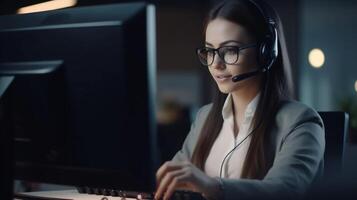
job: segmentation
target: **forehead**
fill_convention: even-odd
[[[230,40],[236,40],[243,43],[247,43],[251,40],[251,36],[248,33],[246,29],[242,26],[236,23],[231,22],[225,19],[219,18],[218,18],[209,22],[207,26],[205,35],[206,39],[206,42],[212,44],[216,47],[217,47],[223,42]]]

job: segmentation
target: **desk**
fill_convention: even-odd
[[[120,197],[116,197],[99,195],[91,194],[81,194],[76,190],[60,190],[58,191],[47,191],[35,192],[23,193],[21,194],[30,195],[36,197],[52,198],[56,198],[72,200],[124,200]],[[131,198],[125,198],[125,200],[135,200],[137,199]],[[18,198],[13,199],[16,200],[18,200]]]

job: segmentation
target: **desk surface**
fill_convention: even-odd
[[[122,198],[120,197],[105,196],[101,195],[89,194],[81,194],[76,190],[61,190],[57,191],[47,191],[35,192],[23,193],[23,194],[32,196],[37,197],[52,198],[56,198],[72,200],[122,200]],[[125,198],[125,200],[135,200],[137,199],[131,198]],[[14,199],[17,200],[17,198]]]

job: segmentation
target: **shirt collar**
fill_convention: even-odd
[[[226,99],[222,109],[222,116],[224,120],[228,119],[229,117],[233,116],[232,102],[232,97],[231,93],[229,93]],[[260,91],[251,101],[247,106],[246,110],[245,111],[244,118],[249,118],[253,117],[254,114],[258,104],[260,96]]]

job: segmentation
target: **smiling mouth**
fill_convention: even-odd
[[[216,77],[216,78],[221,79],[226,79],[232,77],[231,75],[219,75],[217,76]]]

